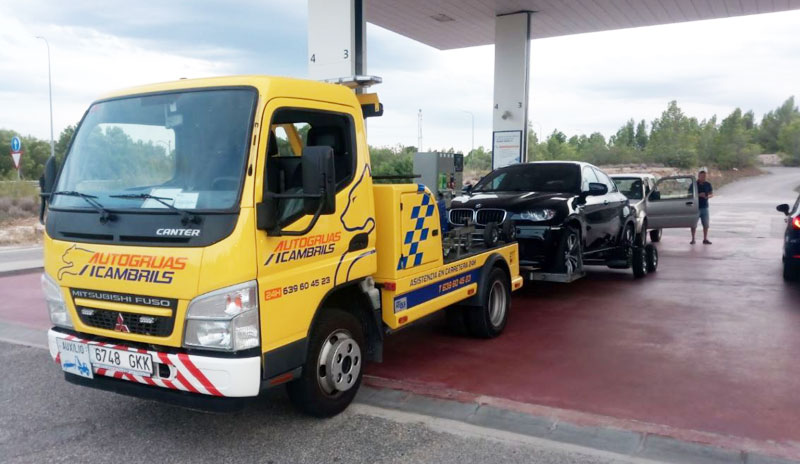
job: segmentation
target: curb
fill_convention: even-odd
[[[44,266],[38,266],[36,267],[22,268],[16,269],[4,270],[0,271],[0,278],[25,274],[44,272]]]
[[[567,444],[580,446],[637,458],[666,462],[708,464],[734,463],[751,464],[800,464],[800,447],[792,444],[756,440],[666,426],[528,404],[456,391],[442,389],[365,375],[364,383],[368,388],[359,393],[357,401],[371,406],[420,414]]]

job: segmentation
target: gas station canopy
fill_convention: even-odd
[[[530,12],[530,38],[534,39],[601,31],[774,12],[800,8],[800,0],[365,0],[365,13],[367,21],[433,47],[443,50],[491,44],[495,44],[495,23],[497,16],[525,11]]]

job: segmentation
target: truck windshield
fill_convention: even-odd
[[[492,171],[477,184],[472,191],[476,192],[509,191],[563,193],[579,192],[580,182],[580,174],[578,165],[553,163],[541,164],[521,164]]]
[[[76,134],[56,187],[56,191],[72,191],[94,196],[104,207],[117,210],[134,209],[169,209],[171,205],[182,210],[226,210],[232,208],[238,199],[244,173],[256,91],[249,89],[224,89],[201,91],[188,91],[117,99],[96,103],[90,107]],[[90,207],[80,197],[59,195],[52,198],[51,207],[84,208]]]
[[[623,193],[628,199],[635,200],[641,200],[643,197],[643,182],[641,178],[631,177],[614,177],[613,180],[622,194]]]

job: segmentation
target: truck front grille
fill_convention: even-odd
[[[174,320],[178,305],[178,299],[88,289],[72,288],[70,292],[81,322],[87,326],[126,333],[163,337],[171,335],[174,325]],[[170,309],[170,316],[160,310],[161,316],[150,315],[136,312],[136,307],[142,307],[142,312],[146,312],[145,308]],[[133,311],[121,311],[108,308],[114,304],[123,304],[133,307]]]
[[[76,308],[83,324],[102,329],[119,331],[120,332],[163,337],[171,334],[173,329],[174,317],[167,317],[153,316],[102,309],[82,307]]]
[[[482,209],[477,211],[476,219],[476,223],[480,225],[485,225],[491,222],[499,224],[505,220],[506,215],[506,211],[501,209]]]

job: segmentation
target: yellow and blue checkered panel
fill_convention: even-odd
[[[430,248],[435,246],[434,242],[427,239],[431,236],[431,230],[438,227],[435,220],[431,219],[434,215],[436,205],[430,194],[421,183],[416,194],[403,194],[404,213],[406,214],[402,219],[404,234],[402,252],[398,262],[397,270],[409,269],[434,259],[433,252]]]

